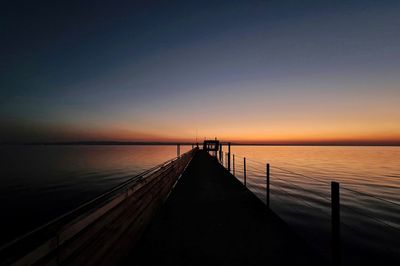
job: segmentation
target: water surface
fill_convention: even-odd
[[[330,181],[340,182],[342,235],[346,265],[357,265],[368,261],[372,264],[397,265],[400,245],[400,147],[263,146],[232,146],[232,154],[235,154],[235,175],[243,181],[243,156],[247,159],[247,184],[261,199],[265,201],[265,163],[271,163],[271,208],[286,222],[320,251],[328,256],[330,252]],[[45,223],[74,208],[139,173],[176,156],[176,146],[0,146],[0,157],[2,164],[0,171],[0,209],[2,216],[0,230],[2,244]],[[191,147],[181,146],[182,153]]]
[[[40,146],[0,146],[0,209],[2,216],[0,230],[0,244],[7,242],[69,211],[135,175],[141,172],[176,156],[177,152],[176,146],[94,146],[90,145],[62,146],[44,145]],[[181,146],[181,152],[188,150],[190,146]]]
[[[400,147],[366,147],[308,146],[232,146],[232,152],[235,156],[235,175],[243,181],[243,157],[246,157],[247,179],[248,186],[265,202],[265,188],[266,162],[270,163],[271,208],[322,252],[329,256],[330,252],[331,212],[331,196],[330,189],[331,181],[335,181],[340,183],[342,237],[344,254],[349,258],[347,265],[369,262],[372,264],[379,263],[395,264],[399,262],[400,246]]]

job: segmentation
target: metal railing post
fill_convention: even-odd
[[[228,166],[227,166],[229,173],[231,170],[231,163],[230,159],[231,155],[231,144],[229,141],[228,146],[228,162],[227,160]]]
[[[266,204],[269,209],[270,206],[270,165],[268,162],[266,165]]]
[[[232,157],[233,161],[233,174],[235,177],[235,156],[233,153],[233,159]]]
[[[224,166],[226,170],[226,165],[225,164],[227,163],[228,159],[228,153],[225,153],[225,161]]]
[[[180,157],[180,144],[177,144],[177,157]]]
[[[337,266],[341,264],[341,254],[340,231],[340,184],[337,182],[331,182],[331,219],[332,233],[331,231],[332,259],[333,265]]]
[[[246,159],[244,156],[244,186],[246,186]]]
[[[224,157],[224,168],[226,168],[225,165],[227,157],[227,154],[225,152]]]

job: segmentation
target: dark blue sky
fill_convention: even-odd
[[[0,12],[1,55],[0,98],[1,103],[2,139],[8,140],[123,139],[192,139],[196,131],[202,136],[215,135],[233,139],[261,140],[267,139],[317,139],[324,134],[341,139],[368,138],[392,139],[400,136],[400,129],[394,121],[400,121],[400,114],[395,107],[399,104],[400,38],[400,1],[158,1],[31,1],[5,1]],[[213,120],[193,126],[192,121],[201,121],[212,115]],[[291,135],[293,126],[299,130],[298,135]],[[241,129],[237,124],[238,120],[246,122]],[[310,124],[316,129],[310,133]]]

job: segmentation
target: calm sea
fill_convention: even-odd
[[[0,245],[5,243],[69,211],[137,174],[174,157],[177,155],[177,146],[86,146],[82,145],[72,146],[42,146],[0,146],[0,212],[3,216],[0,220]],[[190,146],[181,146],[181,153],[190,150]]]
[[[394,258],[400,251],[400,147],[355,147],[299,146],[232,146],[232,154],[235,154],[235,174],[241,181],[243,177],[243,157],[247,158],[247,184],[263,201],[265,197],[265,163],[271,163],[271,208],[285,221],[306,238],[322,252],[329,254],[330,232],[330,181],[340,182],[342,235],[344,249],[353,259],[352,263],[357,264],[357,254],[365,254],[360,256],[371,256],[371,261],[384,262],[381,258]],[[0,209],[2,216],[0,230],[2,244],[41,225],[74,208],[144,170],[176,156],[176,146],[1,146],[0,151],[1,166],[0,171]],[[181,152],[188,150],[190,146],[181,146]]]
[[[266,162],[270,164],[270,200],[271,208],[286,222],[294,228],[314,245],[319,250],[329,256],[330,252],[331,212],[331,181],[340,182],[340,202],[342,242],[344,256],[347,261],[347,265],[360,265],[366,263],[384,265],[399,265],[400,245],[400,147],[368,147],[304,146],[233,146],[231,152],[235,157],[235,174],[239,180],[243,180],[243,157],[246,157],[247,183],[250,189],[258,195],[261,200],[265,201]]]

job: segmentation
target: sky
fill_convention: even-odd
[[[223,140],[247,143],[339,143],[400,144],[400,15],[400,1],[234,1],[13,1],[4,1],[0,13],[0,142],[11,142],[112,140],[119,141],[192,141],[217,137]]]

